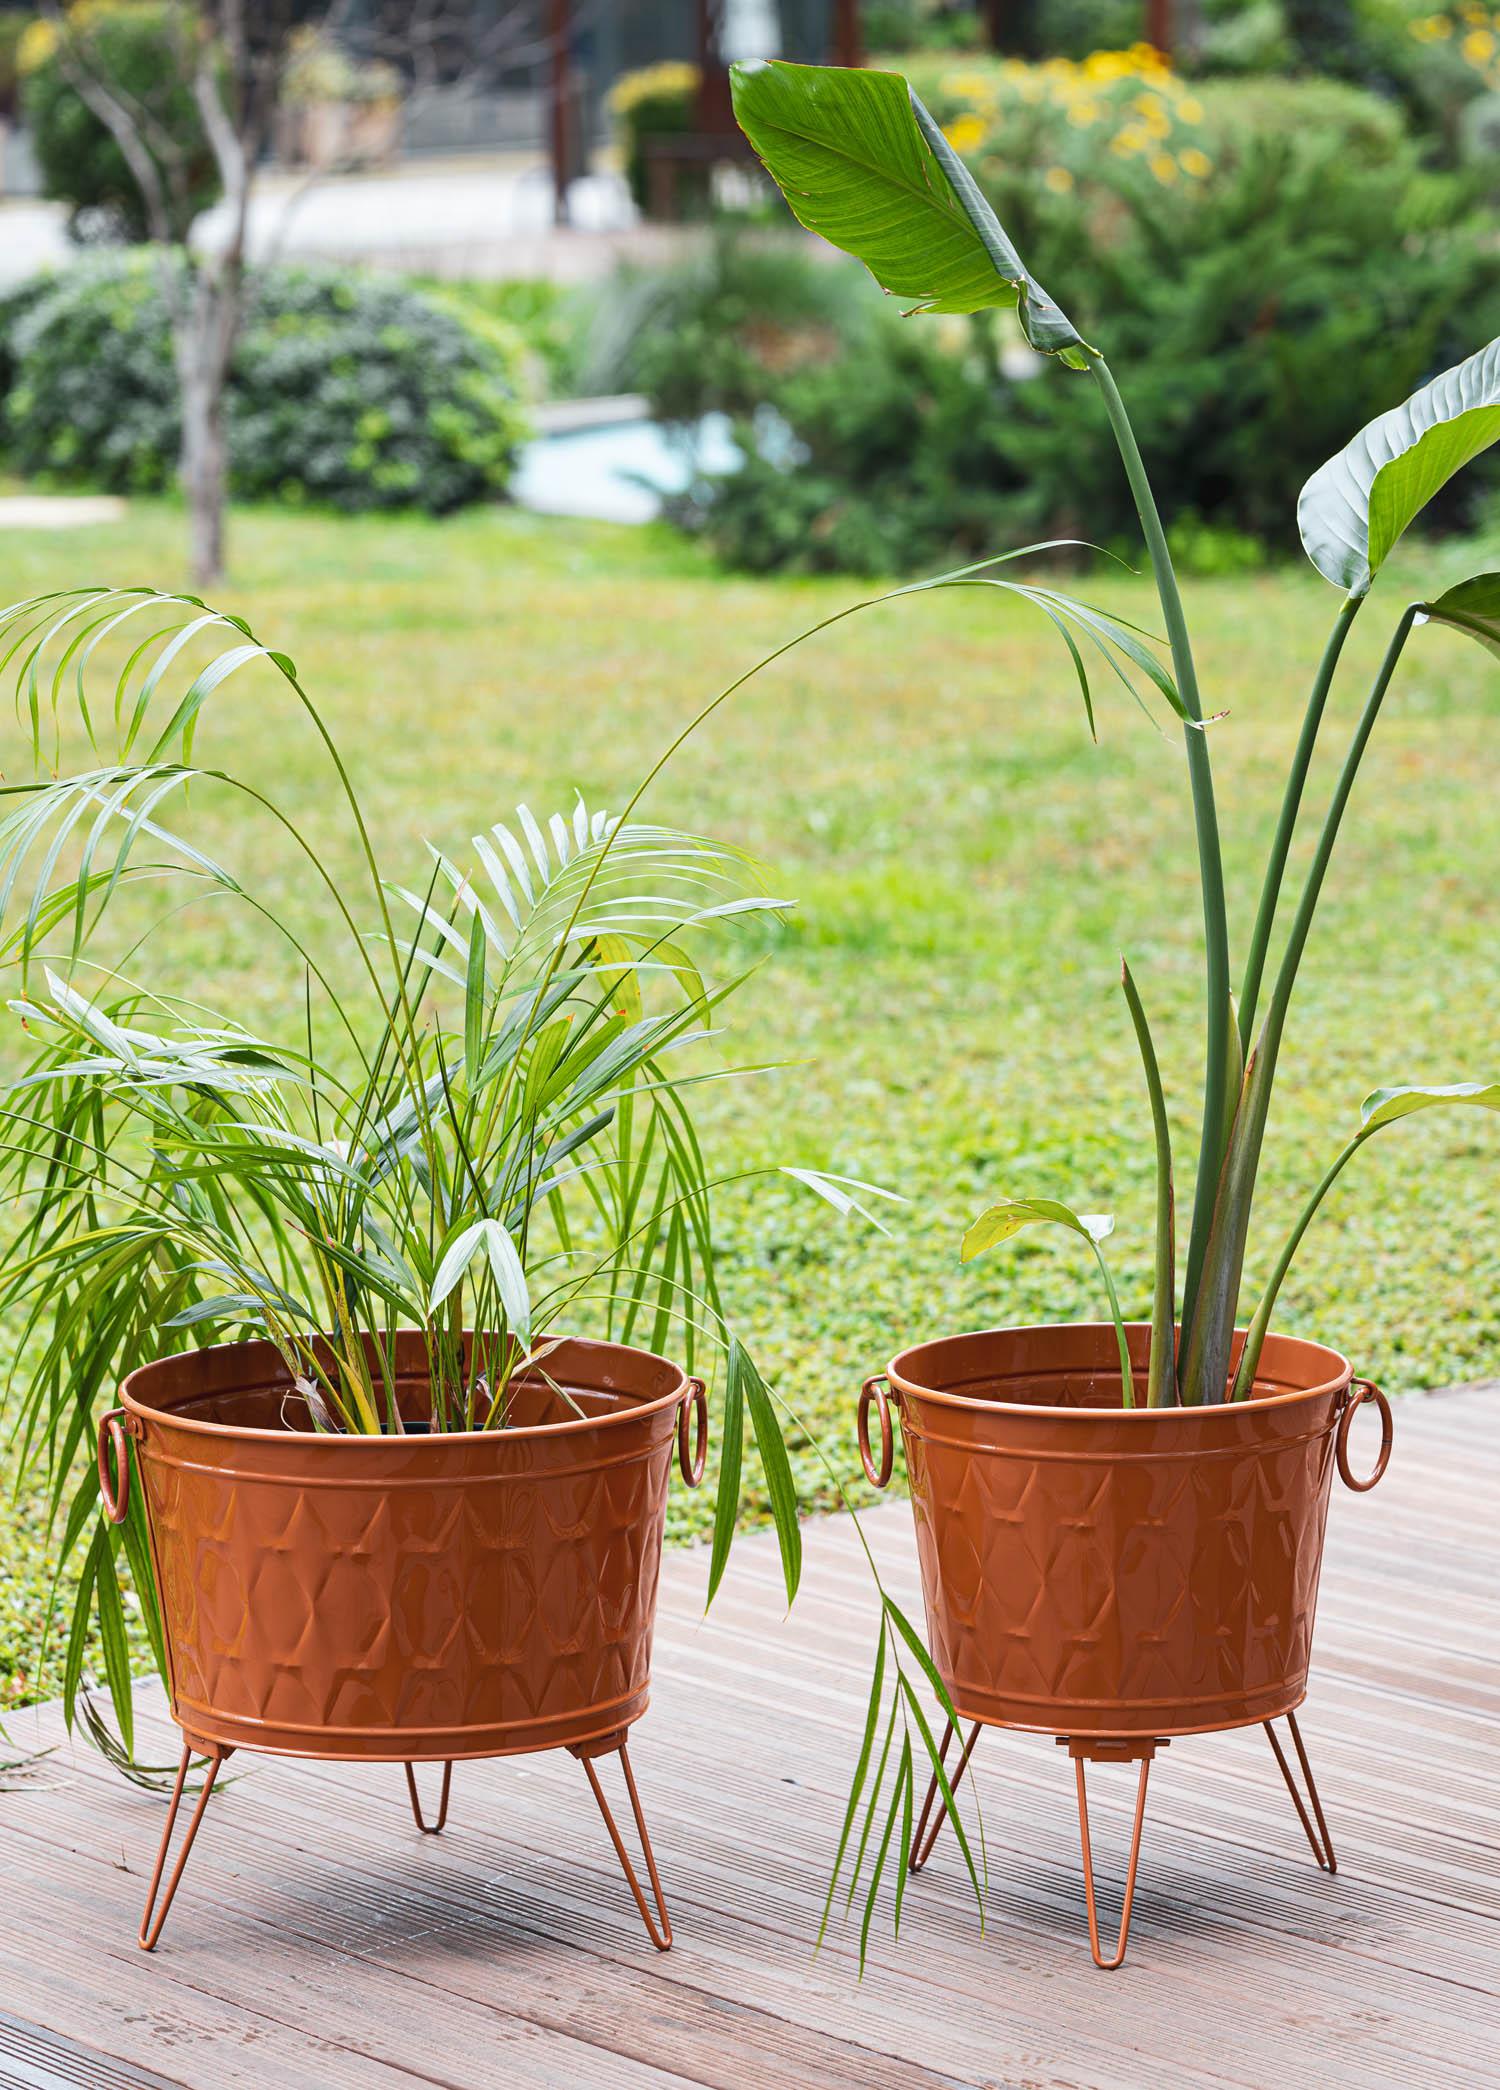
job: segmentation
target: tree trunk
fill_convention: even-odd
[[[188,512],[191,569],[196,586],[213,586],[223,577],[225,565],[225,522],[228,487],[228,455],[225,394],[229,366],[239,328],[242,285],[237,265],[198,262],[177,328],[177,358],[182,411],[180,477]]]
[[[180,475],[188,510],[191,571],[196,586],[214,585],[224,576],[227,457],[221,387],[218,397],[198,373],[182,384],[182,438]]]

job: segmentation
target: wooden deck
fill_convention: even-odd
[[[1088,1957],[1069,1766],[1048,1740],[989,1734],[976,1757],[991,1860],[989,1931],[981,1938],[952,1844],[910,1888],[899,1948],[884,1925],[863,1987],[846,1930],[812,1958],[816,1914],[866,1687],[874,1612],[847,1519],[809,1527],[805,1595],[783,1621],[774,1553],[762,1538],[743,1544],[712,1618],[702,1622],[703,1556],[668,1556],[652,1709],[636,1733],[635,1760],[678,1936],[665,1959],[647,1947],[577,1765],[563,1756],[458,1767],[446,1835],[420,1839],[395,1770],[255,1761],[211,1811],[159,1952],[147,1959],[133,1941],[163,1803],[126,1787],[89,1750],[61,1751],[23,1788],[0,1795],[0,2087],[166,2084],[193,2090],[627,2089],[688,2084],[739,2090],[929,2090],[960,2084],[1168,2090],[1173,2086],[1500,2086],[1500,1751],[1500,1386],[1401,1404],[1388,1479],[1366,1500],[1335,1490],[1314,1687],[1303,1722],[1342,1866],[1331,1880],[1316,1870],[1261,1732],[1174,1744],[1155,1768],[1130,1961],[1118,1975],[1096,1973]],[[1124,1843],[1130,1770],[1101,1767],[1090,1782],[1100,1868],[1112,1878]],[[893,1587],[912,1595],[914,1551],[905,1503],[865,1519]],[[147,1742],[170,1751],[159,1697],[141,1692]],[[57,1713],[42,1709],[34,1732],[58,1741]]]

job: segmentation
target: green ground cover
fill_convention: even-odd
[[[759,677],[676,762],[654,794],[662,817],[746,844],[799,908],[736,1004],[736,1056],[794,1062],[754,1084],[710,1091],[711,1134],[728,1163],[783,1160],[869,1176],[909,1196],[889,1239],[837,1225],[789,1183],[722,1210],[729,1300],[765,1368],[853,1475],[852,1407],[859,1380],[902,1344],[939,1329],[1101,1312],[1087,1258],[1038,1234],[961,1271],[958,1236],[992,1193],[1052,1195],[1120,1219],[1112,1257],[1127,1314],[1147,1313],[1154,1168],[1149,1121],[1117,970],[1124,952],[1143,987],[1184,1136],[1196,1105],[1200,974],[1191,828],[1181,747],[1100,686],[1102,746],[1091,746],[1066,660],[1034,612],[975,592],[897,602],[842,625]],[[788,635],[859,596],[852,583],[728,581],[674,537],[487,511],[442,522],[246,513],[234,523],[235,577],[220,599],[291,656],[330,716],[391,858],[419,869],[425,836],[454,848],[516,804],[615,803],[703,699]],[[1493,812],[1497,671],[1473,645],[1436,630],[1417,635],[1360,779],[1295,1005],[1248,1278],[1253,1288],[1292,1212],[1376,1085],[1496,1077],[1494,1002],[1500,906],[1500,825]],[[1332,1341],[1395,1392],[1486,1374],[1500,1353],[1500,1132],[1479,1112],[1419,1120],[1374,1143],[1332,1199],[1285,1292],[1280,1325]],[[1310,571],[1289,570],[1196,585],[1197,634],[1216,757],[1235,928],[1242,941],[1308,673],[1338,600]],[[312,736],[268,682],[236,685],[204,724],[197,753],[276,791],[355,875]],[[6,599],[76,579],[180,584],[181,516],[169,506],[139,505],[119,527],[4,541]],[[34,1645],[45,1606],[47,1543],[33,1492],[7,1488],[0,1510],[0,1706],[55,1686]],[[264,970],[250,923],[207,910],[183,946],[209,1000],[259,1024],[293,1020],[296,982]],[[1473,549],[1453,547],[1388,580],[1350,645],[1309,801],[1317,808],[1408,581],[1423,591],[1474,568]],[[293,858],[266,835],[264,859],[278,900],[294,914],[311,900]],[[1081,592],[1150,624],[1149,584],[1116,574]],[[672,1535],[702,1531],[712,1496],[673,1494]],[[805,1446],[794,1457],[808,1506],[831,1499],[820,1466]],[[10,727],[6,774],[23,773],[25,728]],[[758,1473],[747,1469],[747,1516],[759,1515]]]

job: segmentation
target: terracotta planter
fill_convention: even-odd
[[[906,1451],[931,1653],[961,1719],[987,1724],[1045,1732],[1068,1742],[1079,1771],[1088,1758],[1140,1760],[1142,1803],[1149,1757],[1170,1738],[1262,1722],[1287,1767],[1270,1722],[1294,1714],[1306,1691],[1329,1493],[1336,1464],[1353,1487],[1373,1487],[1390,1453],[1390,1408],[1338,1352],[1307,1341],[1271,1336],[1251,1401],[1204,1409],[1121,1409],[1115,1333],[1108,1323],[996,1330],[928,1342],[900,1352],[886,1372]],[[1345,1450],[1350,1419],[1366,1397],[1378,1402],[1384,1424],[1379,1464],[1366,1482],[1352,1479]],[[860,1400],[860,1447],[872,1479],[888,1477],[892,1445],[884,1397],[872,1380]],[[1149,1329],[1128,1331],[1139,1399],[1143,1401]],[[879,1399],[884,1439],[878,1463],[869,1448],[869,1407]]]
[[[125,1381],[122,1407],[101,1424],[101,1472],[108,1500],[129,1486],[121,1431],[134,1441],[166,1641],[172,1710],[188,1748],[220,1761],[235,1747],[308,1757],[404,1762],[457,1760],[566,1746],[582,1758],[603,1806],[592,1758],[623,1747],[626,1730],[645,1711],[666,1499],[674,1442],[690,1482],[702,1476],[704,1389],[668,1361],[620,1345],[571,1340],[548,1356],[547,1370],[576,1406],[539,1381],[517,1384],[512,1423],[496,1432],[369,1438],[316,1434],[274,1345],[254,1342],[201,1350],[141,1368]],[[426,1420],[428,1378],[420,1336],[398,1336],[397,1393],[406,1421]]]

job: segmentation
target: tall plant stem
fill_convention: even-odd
[[[1122,1405],[1126,1410],[1135,1407],[1133,1370],[1120,1303],[1112,1275],[1098,1242],[1090,1236],[1090,1244],[1096,1259],[1107,1297],[1117,1344],[1122,1384]]]
[[[1185,1404],[1216,1403],[1224,1398],[1250,1216],[1280,1046],[1296,978],[1341,825],[1368,741],[1411,629],[1422,605],[1413,604],[1402,613],[1348,749],[1295,915],[1259,1038],[1248,1063],[1243,1093],[1233,1129],[1203,1272],[1203,1311],[1185,1335],[1180,1380]]]
[[[1175,1403],[1177,1395],[1175,1348],[1175,1250],[1171,1138],[1161,1078],[1147,1018],[1128,965],[1122,962],[1122,984],[1143,1062],[1153,1120],[1157,1169],[1156,1202],[1155,1273],[1146,1405],[1156,1407]]]
[[[1352,594],[1344,601],[1329,638],[1309,698],[1286,786],[1268,861],[1247,956],[1239,1000],[1239,1028],[1242,1054],[1249,1051],[1267,953],[1299,809],[1327,698],[1347,634],[1365,596]]]
[[[1248,1398],[1251,1393],[1273,1310],[1283,1283],[1308,1228],[1327,1194],[1349,1162],[1375,1128],[1366,1128],[1347,1142],[1307,1200],[1282,1250],[1248,1329],[1246,1341],[1230,1398],[1236,1400]]]
[[[1218,1182],[1228,1107],[1226,1091],[1230,1016],[1230,968],[1221,847],[1209,751],[1202,725],[1202,708],[1185,615],[1163,526],[1123,399],[1103,358],[1090,352],[1089,369],[1101,393],[1142,526],[1169,639],[1178,691],[1192,721],[1184,729],[1195,818],[1206,945],[1206,1060],[1201,1138],[1186,1270],[1183,1310],[1184,1327],[1191,1322]]]
[[[1324,881],[1362,758],[1403,650],[1422,605],[1413,603],[1405,610],[1394,631],[1343,764],[1293,922],[1268,1010],[1260,1048],[1266,1085],[1269,1089],[1289,1004]]]

